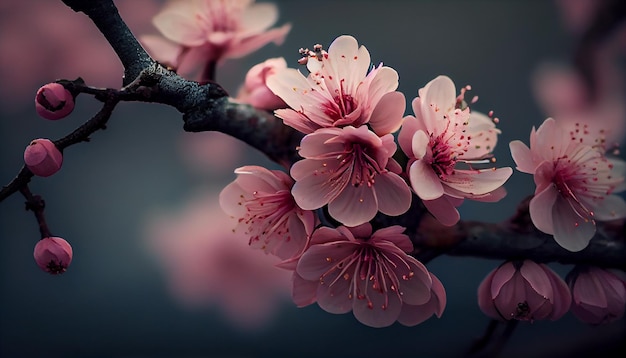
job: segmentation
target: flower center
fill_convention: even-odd
[[[245,200],[244,205],[246,209],[246,213],[244,217],[239,219],[239,222],[247,225],[248,227],[246,234],[252,235],[251,241],[260,240],[261,237],[268,238],[274,235],[283,236],[288,234],[288,223],[289,213],[294,209],[295,204],[289,190],[282,190],[271,194],[253,192],[254,199]]]

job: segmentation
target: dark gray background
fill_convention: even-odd
[[[475,294],[479,281],[500,262],[469,258],[437,258],[428,267],[444,282],[448,295],[448,306],[443,316],[412,328],[396,325],[382,330],[361,326],[351,315],[330,315],[315,305],[300,310],[287,302],[273,322],[262,331],[241,332],[224,321],[216,310],[193,312],[180,307],[167,291],[161,267],[147,254],[142,237],[146,218],[154,208],[182,205],[196,187],[209,184],[220,187],[234,176],[217,173],[194,177],[181,160],[178,144],[183,123],[176,111],[166,106],[126,103],[118,107],[106,131],[94,134],[92,143],[77,145],[66,150],[63,170],[48,179],[35,178],[31,187],[34,192],[43,194],[47,203],[46,215],[53,231],[72,241],[76,256],[69,272],[58,278],[42,273],[32,261],[32,248],[39,236],[33,214],[23,211],[23,197],[14,195],[0,204],[0,357],[252,357],[301,356],[392,356],[453,357],[462,355],[473,340],[481,335],[489,320],[477,308]],[[470,83],[481,100],[473,108],[484,112],[496,110],[503,133],[495,153],[500,165],[512,165],[507,143],[515,138],[527,141],[531,126],[540,124],[545,119],[532,96],[529,76],[542,61],[553,59],[568,61],[575,39],[564,30],[556,7],[549,1],[317,1],[278,1],[281,13],[279,24],[290,21],[294,26],[283,47],[269,46],[245,59],[229,61],[218,69],[218,80],[233,93],[250,66],[269,57],[285,56],[294,67],[298,48],[320,43],[328,45],[338,35],[351,34],[368,47],[374,63],[383,62],[400,72],[400,89],[410,102],[420,87],[439,74],[449,74],[458,85]],[[521,323],[503,353],[508,357],[584,356],[613,349],[624,340],[625,320],[603,327],[589,327],[568,314],[558,322]],[[35,115],[31,97],[7,111],[0,108],[0,182],[7,183],[22,165],[23,147],[34,137],[59,138],[97,111],[98,104],[86,96],[80,98],[75,112],[66,121],[46,122]],[[498,204],[463,204],[462,218],[497,222],[511,215],[520,200],[534,191],[532,176],[516,173],[506,185],[510,195]],[[245,163],[268,164],[251,149],[246,160],[232,165],[232,169]],[[554,265],[556,271],[564,275],[570,267]],[[67,16],[82,16],[67,10]],[[54,78],[42,78],[42,84]]]

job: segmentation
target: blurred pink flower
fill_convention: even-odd
[[[271,75],[282,69],[287,69],[286,59],[282,58],[272,58],[254,66],[249,70],[246,76],[244,85],[240,89],[236,99],[237,101],[249,104],[256,108],[267,110],[273,110],[286,107],[285,103],[281,98],[277,96],[267,87],[266,80]]]
[[[596,267],[577,266],[567,278],[568,283],[572,293],[572,302],[571,311],[578,319],[586,323],[597,325],[609,323],[621,319],[624,315],[626,303],[626,278],[623,272],[615,270],[608,270]]]
[[[339,227],[335,230],[324,226],[314,232],[310,246],[301,257],[297,265],[297,274],[294,281],[294,301],[301,306],[313,301],[312,290],[316,285],[315,299],[321,308],[330,313],[340,314],[352,311],[359,322],[372,327],[387,327],[397,320],[406,325],[415,325],[434,314],[440,316],[445,305],[445,292],[439,281],[435,282],[425,266],[407,254],[413,250],[413,245],[401,226],[393,226],[378,230],[372,234],[372,226],[367,223],[353,228]],[[405,309],[404,305],[412,305]]]
[[[181,75],[187,76],[194,70],[209,63],[231,58],[239,58],[259,49],[270,42],[281,44],[292,26],[288,24],[279,28],[269,29],[278,19],[278,9],[274,4],[268,3],[253,4],[253,0],[178,0],[169,2],[153,19],[154,25],[164,37],[152,35],[141,36],[141,40],[155,59],[176,68]]]
[[[595,220],[612,220],[626,217],[626,202],[620,197],[612,193],[624,191],[624,167],[623,162],[608,160],[603,153],[584,143],[585,127],[580,128],[577,132],[569,133],[560,126],[550,117],[537,130],[533,127],[530,137],[530,148],[518,140],[510,143],[511,154],[517,165],[518,170],[525,173],[533,174],[536,186],[535,195],[530,202],[529,211],[534,225],[541,231],[554,236],[557,243],[569,251],[580,251],[586,247],[596,231]]]
[[[490,118],[484,115],[470,112],[469,108],[458,108],[461,104],[463,94],[457,98],[455,86],[448,76],[438,76],[419,91],[419,96],[412,101],[415,117],[410,115],[405,118],[398,139],[400,146],[409,159],[407,170],[413,190],[422,200],[431,213],[444,225],[453,225],[460,219],[456,207],[466,198],[479,200],[486,199],[493,201],[489,197],[506,182],[512,173],[512,169],[507,167],[479,170],[471,168],[471,164],[489,163],[488,159],[497,141],[497,136],[500,132]],[[499,200],[504,192],[500,191],[492,195]],[[469,169],[457,168],[460,163],[468,164]]]
[[[405,99],[402,93],[395,91],[398,86],[398,75],[395,70],[381,65],[368,72],[370,65],[370,54],[364,46],[359,47],[355,37],[343,35],[332,42],[327,53],[318,46],[306,63],[310,73],[307,78],[295,69],[285,69],[268,78],[267,85],[272,91],[286,102],[290,109],[280,109],[275,111],[276,116],[283,119],[284,123],[304,133],[308,134],[320,128],[352,126],[357,127],[368,123],[374,132],[380,136],[394,132],[400,127],[405,108]]]
[[[286,173],[257,166],[244,166],[235,170],[237,178],[222,190],[219,197],[220,205],[227,214],[237,219],[238,230],[248,237],[250,246],[255,248],[259,248],[284,260],[292,259],[302,253],[314,228],[316,219],[313,212],[300,209],[296,204],[291,194],[291,189],[294,182]]]
[[[11,2],[2,8],[2,15],[0,23],[0,64],[0,97],[4,108],[13,108],[18,105],[27,104],[31,105],[33,96],[40,86],[53,80],[61,78],[74,79],[81,76],[89,85],[118,88],[122,85],[123,67],[110,46],[88,17],[81,13],[76,13],[60,1],[38,0],[23,0]],[[152,15],[156,13],[158,1],[151,0],[125,1],[115,3],[121,15],[135,33],[148,31]]]
[[[190,168],[199,172],[208,172],[212,174],[223,173],[231,174],[234,163],[241,161],[244,155],[247,145],[241,141],[229,135],[219,132],[181,132],[179,139],[179,145],[182,158]]]
[[[489,317],[500,320],[511,320],[530,321],[546,319],[556,320],[562,317],[569,309],[571,301],[570,292],[566,283],[546,265],[533,262],[529,260],[522,261],[507,261],[491,272],[487,276],[481,283],[478,289],[478,303],[481,310]]]
[[[290,272],[274,267],[277,262],[275,258],[249,248],[247,244],[248,237],[238,232],[233,233],[230,225],[225,225],[230,219],[222,211],[217,202],[217,193],[202,193],[193,197],[195,198],[177,213],[155,215],[148,224],[146,237],[148,246],[163,266],[172,294],[182,303],[193,308],[199,308],[214,305],[222,309],[227,319],[238,327],[250,329],[257,328],[270,321],[283,299],[289,297],[290,281]]]
[[[396,150],[396,145],[391,134],[380,137],[363,126],[356,128],[349,126],[342,128],[322,128],[302,138],[299,154],[306,159],[295,163],[291,168],[291,175],[296,181],[292,193],[297,204],[305,210],[315,210],[327,204],[330,216],[347,226],[354,226],[362,224],[372,219],[378,211],[388,215],[397,216],[407,211],[411,202],[411,192],[405,181],[398,174],[401,168],[392,157]]]

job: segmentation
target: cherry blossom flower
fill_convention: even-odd
[[[237,95],[237,101],[249,104],[256,108],[267,110],[273,110],[286,107],[285,102],[279,97],[274,94],[267,86],[266,81],[268,77],[279,70],[287,68],[287,64],[284,58],[271,58],[263,62],[252,67],[247,73],[244,84]]]
[[[232,232],[232,226],[223,224],[230,219],[217,204],[217,193],[207,192],[198,194],[179,211],[153,215],[146,228],[146,243],[148,248],[162,266],[170,290],[174,298],[185,307],[196,310],[208,307],[216,307],[220,309],[227,320],[238,328],[247,329],[258,329],[269,323],[282,303],[288,301],[290,286],[290,272],[276,267],[277,258],[249,248],[247,244],[248,237],[242,232]]]
[[[141,37],[142,42],[156,59],[177,69],[180,74],[187,75],[197,68],[209,63],[231,58],[238,58],[253,52],[271,42],[280,45],[289,31],[291,26],[287,24],[279,28],[269,29],[276,21],[278,17],[277,7],[270,3],[253,4],[253,0],[180,0],[169,2],[163,10],[154,17],[153,23],[164,37],[149,35]]]
[[[284,123],[306,134],[311,133],[320,128],[353,126],[358,127],[368,123],[374,132],[380,136],[394,132],[400,127],[405,108],[405,99],[402,93],[395,91],[398,86],[398,74],[392,68],[380,65],[370,70],[370,54],[364,46],[358,46],[357,40],[353,37],[345,35],[335,39],[326,53],[318,44],[307,63],[310,74],[306,77],[296,69],[285,69],[268,78],[267,85],[277,95],[285,101],[290,108],[275,110],[276,116],[283,119]]]
[[[297,265],[293,293],[295,302],[300,305],[306,305],[316,300],[320,307],[329,313],[340,314],[352,311],[359,322],[372,327],[387,327],[397,320],[406,325],[416,325],[434,314],[440,316],[445,305],[445,292],[440,282],[429,273],[424,265],[406,253],[413,251],[413,245],[401,226],[394,226],[381,229],[373,233],[371,225],[367,223],[353,228],[341,226],[336,229],[322,227],[315,231],[311,240],[311,246],[304,252]]]
[[[586,247],[596,231],[595,220],[612,220],[626,217],[626,204],[622,198],[612,193],[625,190],[624,173],[626,167],[622,161],[607,159],[601,151],[596,150],[579,137],[584,134],[582,128],[580,133],[570,133],[559,126],[555,120],[549,118],[536,130],[532,129],[530,137],[530,149],[520,141],[510,142],[511,153],[519,171],[533,175],[536,186],[535,195],[530,203],[529,212],[534,225],[541,231],[554,236],[557,243],[569,251],[580,251]]]
[[[454,225],[459,219],[457,208],[465,198],[476,200],[497,201],[506,194],[501,187],[513,172],[511,168],[472,169],[471,164],[487,163],[497,141],[497,136],[500,132],[490,118],[480,113],[470,113],[469,107],[459,108],[462,103],[463,95],[457,97],[454,84],[448,76],[438,76],[419,91],[419,96],[413,100],[412,105],[415,115],[405,117],[398,139],[401,148],[409,158],[407,170],[412,188],[433,215],[444,225]],[[459,163],[468,164],[468,169],[459,169]]]
[[[315,214],[311,211],[303,210],[297,206],[291,194],[293,181],[286,173],[257,166],[245,166],[235,170],[237,179],[224,188],[220,194],[220,205],[226,213],[237,219],[239,231],[248,236],[250,246],[262,249],[267,253],[275,255],[284,260],[290,259],[300,254],[304,249],[315,226]]]
[[[626,278],[623,272],[615,270],[608,270],[596,267],[586,266],[576,266],[572,272],[568,275],[567,280],[572,293],[572,302],[571,311],[578,319],[586,323],[596,325],[609,323],[621,319],[624,315],[626,304]]]
[[[532,321],[545,319],[556,320],[563,316],[569,309],[571,302],[570,292],[566,283],[545,264],[539,264],[529,260],[522,261],[508,261],[489,273],[481,283],[478,289],[478,303],[481,310],[489,317],[500,320],[509,320]]]
[[[298,206],[306,210],[314,210],[328,204],[329,215],[346,226],[356,226],[371,220],[379,211],[387,215],[397,216],[407,211],[411,202],[411,195],[409,187],[399,175],[400,167],[391,157],[397,151],[393,136],[389,134],[379,137],[364,126],[356,128],[349,126],[342,128],[323,128],[305,136],[301,142],[299,153],[305,159],[295,163],[291,169],[291,176],[296,180],[292,193]]]

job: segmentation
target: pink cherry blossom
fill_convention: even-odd
[[[612,193],[625,190],[624,175],[626,166],[622,161],[606,159],[604,153],[587,144],[579,137],[584,135],[584,128],[580,128],[580,133],[571,133],[559,126],[555,120],[548,118],[536,131],[533,127],[530,137],[530,149],[520,141],[514,141],[510,143],[511,154],[521,172],[533,174],[536,186],[535,195],[529,205],[530,215],[534,225],[541,231],[554,236],[559,245],[570,251],[580,251],[586,247],[596,231],[595,220],[612,220],[626,217],[626,204],[622,198]]]
[[[532,321],[545,319],[556,320],[563,316],[569,309],[571,301],[570,292],[566,283],[545,264],[539,264],[529,260],[522,261],[508,261],[489,273],[481,283],[478,289],[478,303],[481,310],[489,317],[500,320],[511,320]]]
[[[300,305],[310,304],[316,300],[319,306],[327,312],[340,314],[352,311],[359,322],[372,327],[387,327],[397,320],[406,325],[416,325],[434,314],[440,316],[445,305],[445,292],[440,282],[429,273],[424,265],[406,253],[413,251],[413,245],[401,226],[394,226],[381,229],[373,233],[371,225],[367,223],[353,228],[341,226],[336,229],[325,227],[320,228],[314,232],[310,246],[304,253],[298,262],[294,282],[294,301]]]
[[[162,267],[169,289],[176,300],[187,308],[198,310],[208,307],[216,307],[221,310],[225,318],[236,327],[244,329],[258,329],[269,323],[282,303],[288,301],[290,286],[290,272],[276,267],[277,258],[251,249],[247,244],[248,237],[242,232],[232,232],[232,226],[225,224],[230,219],[220,208],[217,203],[217,193],[203,192],[197,194],[178,211],[166,212],[153,215],[146,228],[146,245]]]
[[[409,159],[407,170],[413,190],[423,201],[430,212],[444,225],[454,225],[459,219],[457,208],[464,198],[476,200],[497,201],[506,193],[500,188],[513,172],[511,168],[474,169],[471,165],[488,162],[500,132],[490,118],[482,114],[470,111],[468,107],[461,108],[463,95],[457,97],[455,86],[451,79],[445,76],[438,76],[419,91],[419,96],[414,99],[412,104],[415,115],[405,117],[398,139],[400,146]],[[467,169],[460,169],[458,164],[467,164]]]
[[[267,110],[272,110],[286,107],[285,103],[281,98],[277,96],[267,87],[266,80],[271,75],[282,69],[287,69],[286,59],[282,58],[272,58],[254,66],[249,70],[246,76],[244,84],[238,94],[236,99],[241,102],[249,104],[256,108]]]
[[[396,150],[396,145],[391,133],[380,137],[363,126],[356,128],[349,126],[342,128],[323,128],[304,136],[298,153],[305,159],[294,164],[291,169],[291,175],[296,181],[292,193],[297,204],[305,210],[314,210],[328,204],[329,215],[346,226],[356,226],[371,220],[379,211],[387,215],[397,216],[407,211],[411,202],[411,194],[408,185],[398,174],[400,167],[392,157]]]
[[[609,270],[596,267],[578,266],[568,276],[567,280],[572,293],[572,302],[571,311],[578,319],[586,323],[596,325],[609,323],[621,319],[624,315],[626,304],[626,277],[623,272],[615,270]]]
[[[277,95],[285,101],[290,108],[275,110],[276,116],[283,119],[284,123],[304,133],[308,134],[320,128],[369,125],[376,134],[383,135],[395,132],[400,127],[405,108],[405,99],[402,93],[395,91],[398,86],[398,74],[392,68],[380,65],[370,70],[370,54],[364,46],[359,47],[356,38],[344,35],[333,41],[327,52],[316,46],[316,52],[311,51],[311,58],[306,62],[310,74],[306,77],[296,69],[285,69],[268,78],[267,85]]]
[[[315,226],[315,217],[312,211],[303,210],[297,206],[291,194],[293,181],[286,173],[257,166],[245,166],[234,170],[237,175],[236,180],[224,188],[220,194],[220,205],[226,213],[237,219],[238,231],[249,237],[250,246],[262,249],[267,253],[275,255],[284,260],[292,259],[303,251]]]
[[[253,0],[179,0],[169,2],[163,10],[154,17],[153,23],[164,37],[150,35],[141,37],[142,42],[155,59],[176,68],[181,75],[188,75],[196,69],[209,63],[231,58],[239,58],[259,49],[270,42],[281,44],[292,26],[288,24],[279,28],[267,29],[276,22],[278,15],[277,7],[270,3],[253,4]]]

